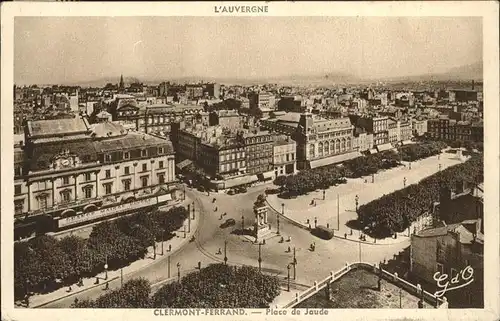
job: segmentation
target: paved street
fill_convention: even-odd
[[[263,185],[248,189],[248,193],[230,196],[225,194],[208,194],[187,190],[188,198],[195,199],[196,214],[201,215],[196,238],[196,242],[188,243],[177,252],[170,255],[170,275],[166,257],[155,262],[141,270],[124,276],[124,281],[132,278],[145,277],[153,283],[176,277],[177,273],[176,263],[181,263],[181,274],[195,269],[199,260],[203,266],[211,263],[222,262],[224,255],[216,255],[219,248],[224,249],[224,240],[228,240],[227,249],[228,264],[242,264],[258,266],[258,246],[241,236],[233,235],[230,231],[241,227],[241,216],[243,215],[247,226],[253,222],[254,218],[252,207],[257,196],[270,186]],[[266,245],[262,246],[262,266],[266,271],[285,277],[287,273],[286,266],[293,260],[293,252],[287,252],[288,246],[296,248],[297,268],[297,283],[312,285],[314,281],[322,279],[331,271],[337,270],[347,262],[359,261],[359,244],[339,239],[324,241],[312,236],[309,232],[284,221],[280,221],[280,232],[286,238],[291,235],[292,242],[279,243],[279,237],[275,237],[267,241]],[[389,246],[375,247],[365,244],[361,245],[361,260],[374,263],[390,257],[409,244],[406,242]],[[102,286],[90,290],[44,306],[45,308],[69,307],[76,297],[80,299],[87,298],[95,298],[104,293]],[[236,226],[222,229],[218,226],[228,218],[235,218]],[[120,279],[110,282],[110,288],[120,287]],[[310,252],[308,248],[312,241],[316,242],[316,252]],[[269,221],[276,231],[276,217],[270,216]],[[223,220],[220,220],[220,213],[227,213]],[[217,199],[216,204],[212,203],[213,196]],[[213,211],[217,206],[217,212]]]
[[[366,183],[364,182],[365,178],[349,179],[347,184],[343,184],[329,188],[325,193],[325,201],[321,190],[291,199],[282,199],[275,195],[268,195],[268,201],[275,210],[281,211],[281,204],[284,204],[285,215],[290,218],[306,226],[308,218],[312,227],[314,227],[314,219],[317,218],[317,225],[328,225],[336,229],[339,222],[340,229],[337,235],[350,234],[350,228],[345,225],[348,221],[357,219],[355,200],[357,194],[359,198],[359,205],[365,204],[380,197],[384,194],[388,194],[404,187],[404,178],[406,178],[406,186],[413,184],[439,171],[439,163],[442,170],[446,168],[460,163],[462,161],[455,159],[455,154],[442,153],[439,158],[435,156],[412,163],[410,170],[408,163],[403,166],[380,172],[375,175],[373,185],[369,176]],[[377,240],[377,244],[383,244],[399,242],[404,238],[408,239],[407,232],[398,234],[398,240],[389,239]],[[351,239],[358,239],[358,233],[354,233]],[[367,243],[373,243],[373,239],[367,237]],[[317,205],[310,204],[313,199]],[[337,194],[338,196],[339,205],[337,205]],[[337,211],[340,215],[339,220]]]

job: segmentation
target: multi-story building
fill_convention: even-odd
[[[203,106],[193,105],[151,105],[142,110],[141,109],[137,130],[139,131],[151,134],[160,134],[164,136],[169,136],[171,129],[172,123],[183,121],[187,124],[195,123],[198,120],[207,122],[206,115],[204,112]]]
[[[366,132],[366,130],[360,127],[356,127],[354,130],[353,143],[353,149],[358,151],[361,152],[366,152],[372,150],[374,145],[373,140],[373,134]]]
[[[446,295],[450,302],[450,306],[471,307],[479,308],[483,306],[483,270],[484,260],[483,256],[484,232],[484,213],[483,194],[481,186],[471,186],[465,182],[460,182],[452,189],[445,187],[441,189],[439,201],[435,206],[433,227],[421,231],[412,235],[410,251],[410,271],[413,276],[432,287],[437,285],[433,275],[437,272],[448,274],[448,280],[454,278],[462,271],[468,267],[472,268],[473,282],[458,292],[449,291]],[[471,270],[465,271],[469,275]]]
[[[267,131],[261,131],[257,129],[253,129],[242,133],[247,159],[247,174],[263,174],[273,170],[273,153],[274,135]]]
[[[191,84],[187,84],[189,85],[186,85],[186,95],[188,99],[195,99],[203,97],[203,90],[204,90],[202,85]]]
[[[382,145],[387,145],[389,142],[389,130],[388,117],[384,116],[379,117],[367,116],[349,115],[351,122],[357,127],[361,127],[365,129],[368,133],[372,133],[374,137],[374,143],[378,148]]]
[[[389,143],[394,144],[400,141],[399,136],[399,134],[398,121],[391,118],[389,118],[387,122],[388,122],[388,133]]]
[[[275,108],[275,99],[274,95],[268,93],[264,93],[260,92],[262,93],[253,93],[249,95],[249,105],[250,109],[270,110],[274,110]]]
[[[243,120],[236,110],[217,110],[219,111],[214,111],[209,114],[209,126],[215,126],[217,125],[228,128],[235,129],[242,127]]]
[[[322,118],[309,113],[302,113],[298,122],[297,130],[292,137],[297,143],[297,164],[299,169],[318,167],[340,162],[360,156],[359,152],[353,149],[353,132],[354,126],[351,125],[349,118],[327,119]]]
[[[482,122],[458,121],[444,117],[428,120],[428,133],[429,137],[442,140],[457,140],[466,141],[483,142],[484,138],[484,128]]]
[[[189,159],[205,172],[206,176],[212,179],[224,178],[246,174],[246,153],[242,137],[225,129],[220,126],[213,126],[207,127],[200,125],[189,127],[180,130],[178,136],[178,153],[181,159]]]
[[[425,119],[412,119],[411,123],[412,127],[412,132],[414,136],[420,136],[424,135],[427,131],[427,120]]]
[[[33,230],[22,231],[24,227],[35,225],[40,231],[52,231],[111,217],[129,209],[157,205],[160,200],[153,195],[171,188],[170,184],[175,180],[173,148],[168,141],[145,134],[127,131],[123,126],[109,122],[90,124],[83,118],[36,121],[28,122],[26,129],[26,144],[23,151],[24,160],[21,167],[21,152],[16,150],[15,183],[15,207],[16,229],[23,233],[31,234]],[[123,202],[129,202],[128,208],[123,206]]]
[[[284,135],[280,135],[275,138],[273,145],[273,155],[274,177],[277,177],[283,175],[288,175],[296,173],[297,170],[296,165],[296,142]]]
[[[206,96],[216,98],[214,99],[219,99],[221,94],[220,85],[221,84],[213,83],[203,84],[203,89]]]
[[[413,136],[412,131],[412,127],[410,122],[405,120],[400,120],[398,123],[399,127],[398,134],[399,132],[398,141],[405,142],[409,141],[411,140]]]

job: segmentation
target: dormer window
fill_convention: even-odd
[[[147,155],[147,150],[143,149],[145,150],[141,150],[141,155],[142,157],[146,157]]]
[[[158,154],[164,154],[164,148],[163,147],[159,147],[158,150]]]
[[[105,157],[105,161],[110,162],[112,159],[111,154],[106,154]]]
[[[130,159],[130,153],[128,152],[124,152],[123,155],[124,159]]]

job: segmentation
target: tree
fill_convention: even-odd
[[[73,235],[62,238],[59,242],[58,245],[62,252],[66,254],[68,258],[68,263],[71,265],[73,273],[68,277],[69,281],[73,281],[77,280],[85,273],[89,271],[89,266],[88,261],[89,257],[86,246],[86,241],[82,238]]]

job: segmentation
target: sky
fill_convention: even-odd
[[[143,81],[181,77],[206,77],[250,79],[333,73],[345,74],[367,79],[406,76],[444,72],[450,69],[482,61],[482,18],[462,17],[234,17],[16,17],[14,27],[14,82],[19,85],[30,84],[62,84],[96,80],[111,77],[136,77]]]

